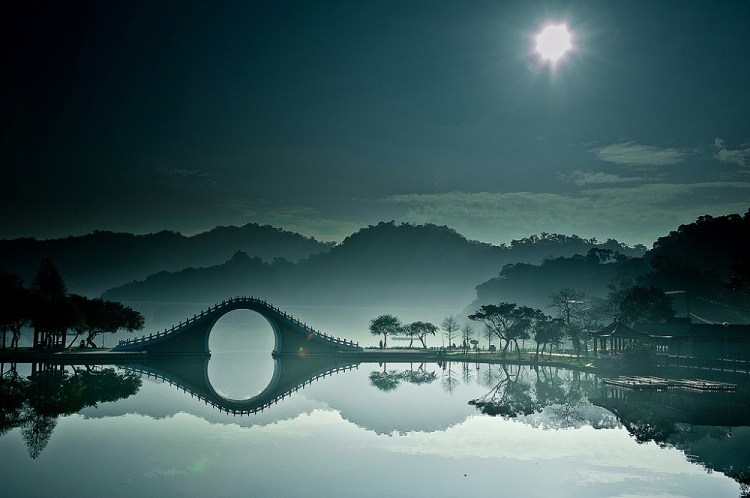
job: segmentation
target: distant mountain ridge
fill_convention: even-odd
[[[582,249],[615,247],[620,251],[640,256],[645,248],[630,248],[611,239],[603,244],[573,236],[544,235],[501,246],[468,240],[456,231],[445,226],[401,224],[383,222],[357,231],[328,251],[315,254],[295,264],[285,261],[265,262],[240,252],[227,262],[212,267],[154,274],[143,280],[111,289],[106,294],[106,298],[129,301],[195,301],[208,302],[235,294],[251,294],[260,295],[276,302],[309,305],[427,307],[462,307],[474,298],[474,288],[478,283],[497,275],[506,263],[522,261],[539,262],[542,258],[571,255]]]
[[[191,236],[186,236],[177,232],[167,231],[143,235],[98,231],[86,235],[46,240],[27,238],[0,241],[0,267],[20,275],[28,285],[43,258],[49,257],[59,269],[71,292],[98,295],[113,286],[143,278],[160,271],[177,271],[189,267],[210,266],[225,262],[237,251],[243,251],[264,261],[271,261],[276,258],[298,261],[313,254],[329,250],[333,245],[270,226],[251,223],[240,227],[222,226]]]

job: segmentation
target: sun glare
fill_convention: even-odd
[[[543,61],[548,61],[553,65],[559,61],[566,53],[572,49],[571,34],[564,23],[557,25],[549,25],[543,28],[536,37],[536,51]]]

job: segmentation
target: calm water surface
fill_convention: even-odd
[[[199,397],[194,384],[175,384],[175,378],[142,374],[121,366],[47,368],[32,375],[32,365],[17,365],[15,372],[5,372],[2,395],[0,490],[1,496],[448,496],[741,496],[750,466],[750,433],[746,390],[731,394],[633,392],[608,388],[594,375],[559,369],[465,363],[437,364],[362,363],[350,369],[324,375],[254,413],[239,415],[224,412]],[[281,372],[303,371],[292,363],[275,364],[265,343],[242,343],[235,333],[213,333],[212,356],[205,368],[196,370],[194,380],[206,376],[218,399],[256,400]],[[318,364],[309,371],[321,375]]]

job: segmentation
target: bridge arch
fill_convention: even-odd
[[[274,375],[270,382],[260,393],[247,399],[235,400],[218,393],[211,383],[208,376],[209,357],[173,357],[163,356],[139,365],[134,364],[123,367],[129,370],[165,381],[213,406],[221,411],[238,415],[257,413],[282,400],[318,380],[336,373],[358,368],[359,363],[325,356],[307,358],[303,360],[288,357],[274,359]]]
[[[281,332],[275,322],[266,315],[255,310],[239,308],[239,309],[228,311],[218,316],[208,324],[206,337],[205,350],[211,352],[217,350],[222,351],[222,345],[227,350],[232,347],[240,347],[247,350],[249,344],[253,339],[257,342],[261,342],[259,337],[249,338],[248,334],[263,336],[262,344],[265,350],[280,351],[281,345]],[[254,326],[246,327],[247,322],[243,322],[242,326],[244,339],[239,345],[237,340],[230,344],[227,339],[222,340],[223,333],[227,332],[225,322],[231,323],[236,319],[232,316],[237,314],[246,315],[252,315],[251,322]],[[270,349],[265,349],[268,345]],[[235,325],[239,322],[235,321]],[[270,339],[268,335],[270,332]]]
[[[361,347],[352,341],[333,337],[316,330],[267,302],[255,297],[242,296],[225,300],[162,332],[120,342],[113,350],[118,351],[145,351],[151,354],[164,355],[196,354],[201,355],[210,354],[208,341],[211,331],[218,320],[229,312],[241,309],[251,310],[263,316],[270,324],[274,332],[275,339],[274,354],[279,356],[290,355],[304,357],[311,354],[329,354],[344,351],[362,351]]]

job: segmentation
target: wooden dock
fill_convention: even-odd
[[[601,381],[606,384],[624,388],[635,389],[648,389],[663,390],[673,388],[705,392],[735,392],[737,385],[734,384],[695,379],[680,379],[676,380],[654,377],[621,376],[616,378],[605,378]]]

